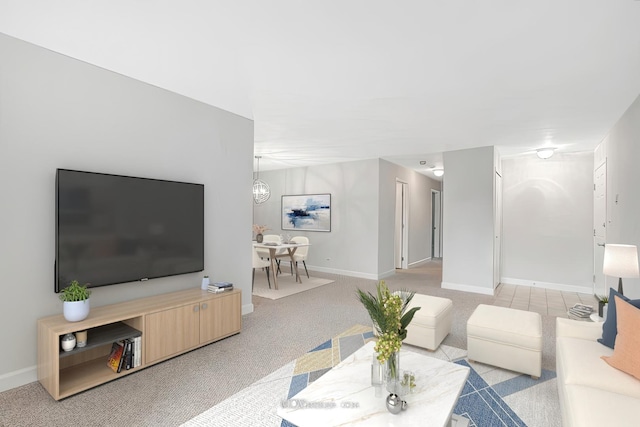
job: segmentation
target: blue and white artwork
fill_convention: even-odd
[[[331,231],[331,194],[314,194],[310,195],[282,195],[282,230],[288,230],[321,231]]]

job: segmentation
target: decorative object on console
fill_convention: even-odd
[[[256,177],[253,182],[253,196],[255,204],[260,204],[266,202],[270,197],[270,189],[269,185],[265,182],[259,179],[259,164],[261,156],[254,156],[257,160],[257,173]]]
[[[615,296],[619,297],[624,301],[628,302],[634,306],[640,308],[640,299],[632,300],[615,291],[612,287],[608,290],[610,291],[608,299],[609,300],[606,318],[602,328],[602,337],[597,340],[600,343],[608,347],[613,349],[616,340],[617,332],[617,314]]]
[[[411,291],[404,290],[391,293],[383,279],[377,286],[377,296],[367,292],[357,289],[357,297],[367,310],[371,318],[375,330],[379,338],[374,348],[378,355],[378,362],[386,363],[385,376],[388,391],[396,394],[400,393],[401,389],[399,358],[399,353],[402,343],[407,334],[407,327],[420,307],[415,307],[405,311],[415,293]]]
[[[611,244],[606,244],[604,253],[603,272],[605,275],[619,278],[618,287],[618,293],[623,294],[622,278],[636,278],[640,277],[637,248],[635,245]]]
[[[68,352],[74,349],[76,345],[76,338],[74,334],[70,333],[68,333],[63,336],[61,340],[61,348],[66,352]]]
[[[86,346],[87,344],[87,330],[82,330],[84,331],[80,331],[76,332],[77,347],[81,348]]]
[[[208,290],[209,285],[210,283],[209,276],[205,275],[202,280],[201,287],[202,290]]]
[[[89,298],[91,291],[87,289],[87,285],[80,285],[77,280],[73,280],[70,285],[63,289],[59,296],[59,297],[63,302],[63,313],[66,320],[71,322],[75,322],[83,320],[88,316],[90,308],[90,302]]]
[[[323,231],[331,232],[331,194],[306,194],[304,195],[282,195],[282,230],[290,230]]]

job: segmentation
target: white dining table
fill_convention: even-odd
[[[285,243],[274,245],[275,244],[253,242],[253,246],[256,248],[265,249],[269,249],[269,257],[271,265],[271,272],[275,290],[278,290],[277,277],[277,264],[276,260],[277,254],[280,250],[285,250],[288,255],[296,276],[296,282],[302,283],[302,280],[299,274],[297,266],[294,260],[294,255],[298,247],[311,246],[307,243]]]

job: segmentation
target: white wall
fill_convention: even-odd
[[[503,222],[502,283],[533,286],[577,292],[592,293],[593,257],[593,152],[563,153],[559,152],[549,159],[543,160],[534,155],[502,159],[503,193]]]
[[[607,243],[630,244],[640,247],[640,95],[612,129],[606,139],[605,148],[607,163]],[[625,295],[634,298],[640,298],[640,279],[623,279]],[[617,288],[617,279],[607,277],[607,285]]]
[[[307,266],[313,270],[373,279],[377,279],[393,274],[395,270],[393,261],[395,189],[396,178],[400,178],[409,183],[409,262],[416,262],[430,257],[430,188],[440,188],[439,183],[413,171],[383,160],[372,159],[367,160],[263,172],[260,173],[260,178],[269,184],[272,192],[270,199],[262,205],[254,205],[254,222],[267,225],[272,229],[266,233],[281,234],[298,234],[308,236],[311,244]],[[281,227],[281,195],[287,195],[332,193],[332,232],[301,232],[283,231]]]
[[[482,147],[471,149],[445,152],[443,156],[445,173],[443,183],[443,259],[442,284],[443,288],[493,295],[494,193],[494,147]]]
[[[250,251],[246,244],[251,235],[251,200],[250,196],[253,142],[253,124],[250,120],[0,34],[0,198],[2,205],[0,212],[0,263],[2,297],[0,301],[0,342],[10,345],[11,351],[4,351],[0,368],[0,391],[35,380],[36,350],[36,322],[39,317],[61,313],[62,305],[53,289],[54,237],[54,180],[56,167],[201,183],[205,184],[205,272],[96,288],[92,295],[92,307],[198,286],[202,275],[209,274],[212,278],[232,281],[243,290],[243,312],[251,311]]]

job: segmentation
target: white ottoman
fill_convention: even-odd
[[[468,359],[531,375],[535,380],[541,376],[542,332],[541,316],[537,313],[496,306],[485,305],[481,304],[475,310],[467,322],[467,335]]]
[[[452,319],[452,301],[445,298],[438,297],[419,294],[415,294],[407,308],[408,310],[414,307],[422,307],[415,314],[412,321],[407,328],[407,336],[404,342],[413,345],[425,348],[432,351],[437,349],[440,344],[451,331]]]

